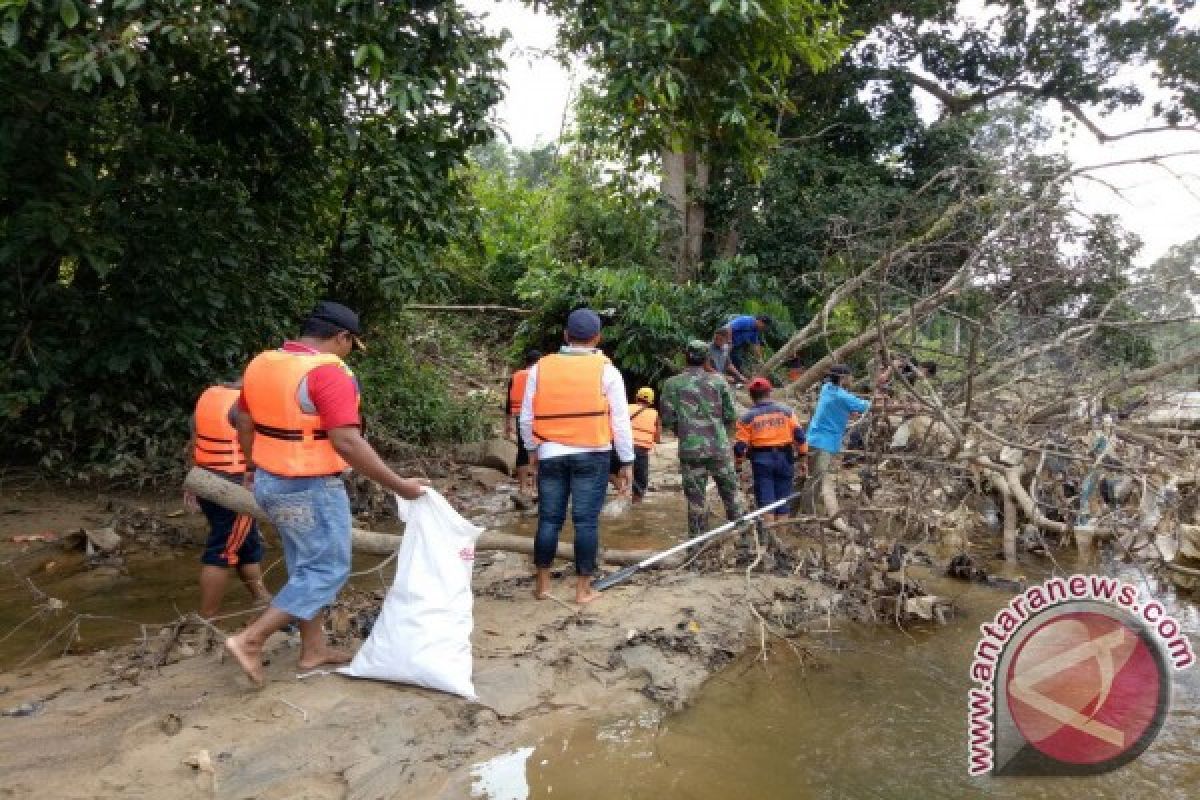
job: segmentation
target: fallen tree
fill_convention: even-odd
[[[186,490],[235,512],[249,515],[262,522],[271,522],[266,513],[247,489],[195,466],[188,472],[183,485]],[[352,546],[356,552],[378,555],[390,555],[398,549],[402,540],[402,535],[352,528]],[[533,538],[485,531],[476,542],[476,549],[482,551],[502,551],[533,555]],[[649,551],[606,549],[600,552],[600,561],[624,566],[637,563],[653,554]],[[556,559],[570,561],[574,559],[574,550],[570,544],[559,543],[556,553]],[[663,566],[677,566],[681,559],[669,559]]]

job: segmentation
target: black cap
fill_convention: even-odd
[[[829,373],[830,375],[847,376],[851,374],[851,369],[848,365],[842,364],[837,364],[830,368]]]
[[[361,333],[358,313],[339,303],[331,301],[320,301],[309,315],[309,320],[319,320],[351,334],[354,340],[355,346],[362,350],[366,350],[365,346],[358,337]]]
[[[567,319],[566,330],[567,336],[576,341],[588,341],[601,333],[602,322],[598,314],[587,308],[580,308],[571,312]]]
[[[537,362],[543,355],[539,349],[531,348],[525,352],[525,360],[527,365],[531,365]]]

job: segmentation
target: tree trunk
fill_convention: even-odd
[[[664,254],[675,266],[677,280],[683,282],[692,279],[703,259],[704,237],[706,218],[705,196],[710,182],[710,165],[694,151],[681,152],[664,149],[662,153],[662,169],[661,192],[668,208],[667,218],[664,222],[663,239]]]
[[[678,273],[683,262],[686,250],[687,204],[687,154],[664,149],[662,153],[662,169],[661,192],[667,207],[667,212],[662,224],[662,244],[664,257],[675,265]]]
[[[683,265],[687,275],[681,275],[681,280],[693,276],[703,260],[704,235],[706,222],[706,198],[710,177],[710,165],[695,154],[690,154],[688,161],[690,176],[687,187],[688,193],[686,223],[685,260]]]
[[[247,514],[263,522],[269,522],[267,515],[247,489],[195,466],[186,476],[184,488],[205,499],[238,513]],[[398,549],[402,540],[401,535],[358,529],[352,530],[352,549],[357,552],[380,555],[389,555]],[[476,551],[500,551],[533,554],[533,539],[517,535],[487,532],[481,535],[476,544]],[[653,555],[653,551],[603,550],[601,560],[606,563],[625,565],[635,564]],[[559,543],[556,556],[559,560],[574,560],[573,546]],[[675,558],[657,562],[665,567],[677,566],[683,558]]]

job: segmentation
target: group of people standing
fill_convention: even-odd
[[[711,343],[692,339],[684,350],[685,369],[664,382],[657,414],[652,387],[639,388],[634,405],[628,403],[623,377],[598,348],[603,322],[590,309],[577,309],[567,319],[564,347],[552,355],[528,351],[524,366],[511,377],[505,399],[506,432],[517,439],[521,491],[532,498],[535,484],[539,511],[535,547],[535,597],[546,597],[550,584],[550,567],[569,508],[575,532],[576,601],[584,604],[596,598],[591,583],[598,547],[599,517],[611,475],[619,493],[630,492],[637,503],[647,490],[649,456],[664,427],[676,434],[683,489],[687,501],[689,536],[700,534],[707,523],[706,491],[710,479],[715,483],[729,521],[742,517],[738,473],[742,462],[751,465],[755,502],[759,508],[778,503],[777,518],[791,514],[798,456],[809,454],[806,510],[815,513],[818,490],[827,509],[837,508],[828,476],[852,415],[865,413],[871,404],[841,387],[850,370],[842,365],[831,370],[807,430],[791,408],[774,400],[769,379],[755,376],[746,386],[754,405],[739,417],[730,380],[743,384],[751,363],[747,356],[760,356],[767,317],[743,315],[716,331]]]
[[[690,532],[698,533],[704,525],[707,480],[714,479],[730,521],[741,516],[736,463],[748,459],[754,473],[755,497],[761,507],[791,493],[796,455],[806,447],[817,453],[813,468],[820,474],[838,450],[849,413],[863,413],[869,405],[837,386],[848,370],[834,369],[806,433],[791,409],[772,400],[770,382],[760,377],[748,382],[754,406],[739,419],[727,375],[744,380],[748,356],[762,346],[766,318],[738,317],[710,343],[693,339],[685,349],[686,369],[664,382],[658,412],[652,387],[640,387],[629,404],[622,375],[599,349],[603,322],[595,312],[585,308],[572,311],[566,321],[563,347],[547,356],[531,351],[509,384],[505,406],[507,431],[518,438],[518,474],[524,492],[537,491],[538,523],[534,546],[534,596],[547,598],[559,535],[569,512],[575,533],[575,601],[586,605],[598,596],[592,585],[599,545],[599,517],[609,482],[638,502],[647,490],[650,455],[665,426],[677,435]],[[251,489],[281,539],[288,581],[272,598],[261,581],[262,541],[254,521],[203,499],[185,497],[207,514],[211,532],[202,559],[201,614],[215,616],[230,573],[236,571],[255,599],[267,606],[261,615],[224,644],[227,651],[255,683],[263,680],[262,649],[268,636],[294,622],[301,635],[300,669],[347,662],[351,655],[326,644],[322,616],[350,575],[352,513],[341,475],[351,468],[405,499],[415,499],[425,492],[424,482],[399,476],[386,464],[362,435],[359,385],[344,360],[355,349],[365,349],[356,312],[328,300],[318,304],[302,324],[299,336],[251,359],[238,382],[211,387],[201,395],[193,416],[192,463]]]

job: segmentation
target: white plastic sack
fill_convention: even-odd
[[[474,699],[471,644],[473,595],[471,585],[476,540],[484,530],[465,519],[438,493],[429,488],[414,502],[396,497],[398,514],[407,524],[397,558],[397,573],[371,633],[350,664],[337,671],[351,676],[415,684]]]

